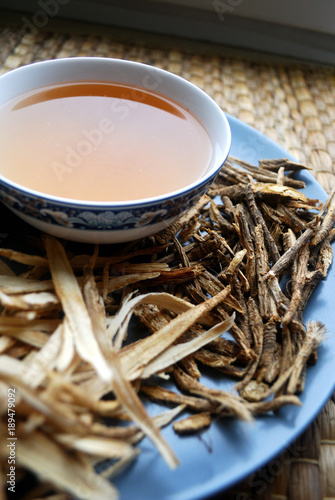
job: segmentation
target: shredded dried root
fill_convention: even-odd
[[[261,160],[258,167],[231,157],[210,189],[181,219],[159,234],[115,250],[106,246],[100,256],[98,247],[93,248],[91,254],[81,253],[68,242],[65,248],[55,237],[43,236],[38,255],[11,249],[0,249],[0,296],[0,369],[1,433],[7,434],[7,389],[15,391],[16,436],[21,445],[17,447],[17,465],[23,475],[27,468],[40,479],[44,495],[109,500],[118,498],[118,493],[110,480],[141,453],[137,445],[146,435],[151,440],[171,468],[178,466],[178,458],[160,433],[160,427],[172,424],[178,434],[197,433],[210,426],[214,418],[232,417],[250,421],[259,414],[272,412],[286,405],[300,405],[298,395],[303,389],[307,364],[317,361],[317,349],[325,334],[325,326],[318,322],[304,324],[302,315],[307,302],[318,283],[326,277],[332,258],[331,243],[335,236],[334,192],[323,205],[296,190],[304,184],[283,174],[305,168],[288,160]],[[210,369],[237,382],[230,392],[207,388],[203,374]],[[145,407],[147,399],[173,408],[152,418]],[[146,336],[134,337],[132,323],[135,319],[146,329]],[[111,462],[100,476],[95,471],[95,465],[107,459]],[[7,450],[2,446],[0,450],[1,463],[6,471]],[[13,262],[26,267],[18,277],[13,271]],[[280,281],[284,275],[288,281],[287,289],[281,290]],[[115,425],[106,425],[104,417],[114,418]],[[171,383],[169,390],[161,384],[167,380]],[[144,330],[136,324],[136,334]]]

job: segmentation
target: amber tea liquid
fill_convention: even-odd
[[[133,200],[161,195],[179,189],[201,177],[206,172],[212,157],[212,146],[208,135],[201,123],[189,112],[174,102],[156,93],[130,86],[98,82],[75,82],[68,84],[45,87],[20,96],[0,108],[0,173],[12,181],[37,191],[60,197],[80,200],[108,202]]]

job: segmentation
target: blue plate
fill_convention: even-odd
[[[165,438],[171,445],[181,462],[180,466],[174,471],[170,470],[148,439],[144,439],[140,445],[141,453],[134,463],[123,473],[114,480],[120,492],[121,500],[196,500],[205,498],[238,482],[268,462],[288,446],[316,416],[330,396],[334,388],[335,339],[333,332],[335,321],[335,310],[333,300],[333,295],[335,288],[335,273],[332,265],[326,280],[317,287],[305,311],[304,321],[310,319],[321,320],[328,328],[327,338],[319,349],[319,359],[315,366],[308,368],[305,389],[301,397],[302,407],[290,406],[284,408],[275,414],[257,418],[253,424],[227,419],[218,420],[200,436],[178,437],[170,426],[162,431]],[[232,142],[231,155],[256,163],[260,158],[273,158],[292,157],[284,150],[265,136],[235,118],[228,116],[232,134]],[[311,198],[326,199],[326,193],[309,172],[301,172],[298,177],[306,182],[305,194]],[[234,384],[230,381],[208,376],[202,378],[205,384],[222,389],[229,389]],[[149,404],[150,413],[161,411],[156,405]],[[254,487],[260,494],[264,484],[255,482]],[[243,495],[237,500],[244,500]]]

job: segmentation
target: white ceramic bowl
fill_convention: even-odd
[[[164,229],[195,203],[211,184],[228,156],[231,142],[230,128],[227,119],[218,105],[204,92],[186,80],[171,73],[155,67],[131,61],[105,58],[78,57],[45,61],[24,66],[9,72],[0,77],[0,107],[11,99],[31,90],[47,85],[77,81],[107,81],[132,85],[156,92],[176,102],[189,111],[202,123],[210,138],[213,149],[213,156],[210,166],[202,177],[182,189],[164,195],[127,202],[107,202],[81,201],[53,196],[27,188],[12,181],[2,175],[0,165],[0,199],[16,214],[28,223],[44,232],[66,239],[89,243],[118,243],[142,238]]]

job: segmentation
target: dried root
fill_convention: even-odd
[[[23,474],[29,468],[44,484],[43,495],[56,490],[63,498],[117,499],[118,493],[107,477],[125,468],[139,454],[137,444],[145,435],[150,438],[170,467],[178,466],[178,459],[160,434],[160,427],[169,424],[183,412],[188,414],[172,424],[179,435],[199,432],[211,425],[214,418],[231,417],[250,421],[259,414],[272,412],[286,405],[300,405],[298,395],[303,389],[307,364],[317,361],[317,350],[325,335],[325,327],[319,322],[303,323],[303,314],[305,306],[317,284],[326,277],[332,259],[335,213],[333,192],[324,206],[296,190],[304,185],[289,175],[304,167],[288,160],[261,160],[258,167],[231,157],[206,195],[177,222],[153,237],[116,249],[105,247],[101,256],[96,246],[89,255],[48,235],[36,244],[39,255],[27,254],[18,249],[0,249],[0,315],[0,369],[1,433],[7,433],[7,390],[15,392],[15,435],[21,444],[17,448],[17,466]],[[230,392],[207,387],[202,374],[212,369],[219,376],[232,378],[237,383]],[[173,408],[153,418],[148,414],[145,403],[148,399]],[[113,464],[100,476],[95,471],[95,464],[113,458]],[[135,318],[140,336],[133,339],[130,324]],[[6,471],[7,450],[1,446],[0,458]],[[25,269],[19,276],[12,271],[14,262]],[[279,285],[283,276],[288,281],[285,290]],[[114,425],[106,425],[105,417],[113,418]],[[167,379],[170,383],[169,390],[163,385]]]

